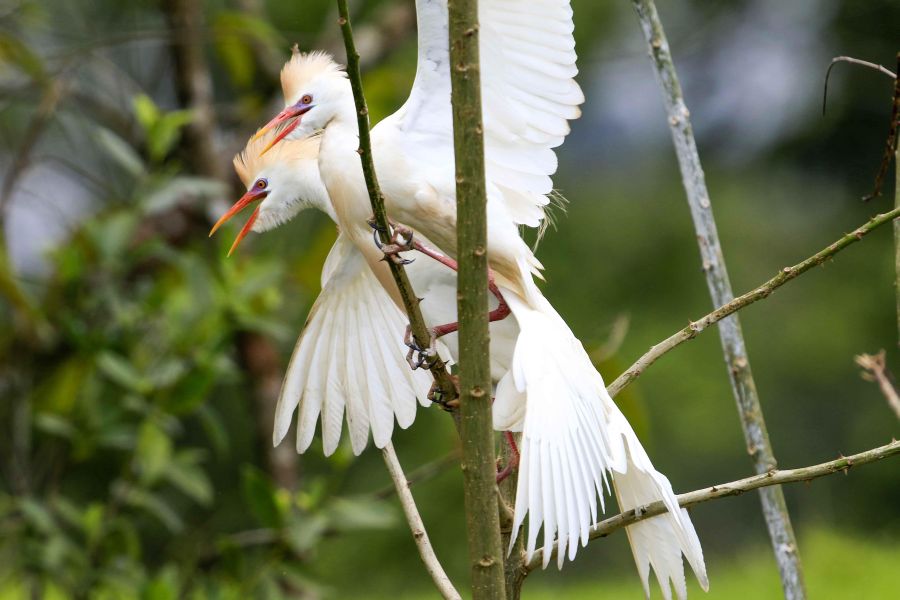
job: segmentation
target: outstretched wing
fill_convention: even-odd
[[[279,444],[289,430],[293,415],[298,406],[297,451],[304,452],[311,443],[320,414],[324,453],[329,456],[338,446],[345,414],[354,454],[360,454],[366,445],[370,427],[376,447],[382,448],[392,437],[394,419],[405,429],[415,418],[417,397],[424,406],[431,383],[430,373],[420,370],[412,371],[406,363],[403,339],[407,319],[384,290],[353,243],[341,234],[330,252],[322,272],[323,288],[312,310],[290,361],[277,404],[273,437],[275,445]]]
[[[574,78],[577,72],[574,45],[572,11],[568,0],[482,0],[479,4],[481,76],[485,141],[486,174],[489,186],[498,191],[505,209],[514,223],[537,227],[543,219],[557,163],[553,149],[561,144],[569,131],[568,120],[578,118],[584,97]],[[418,58],[416,77],[409,99],[393,117],[411,156],[431,156],[437,148],[452,148],[447,0],[417,0]]]

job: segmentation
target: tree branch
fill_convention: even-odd
[[[687,508],[697,504],[730,496],[737,496],[749,491],[787,483],[808,482],[814,479],[840,472],[846,473],[852,467],[864,465],[900,454],[900,441],[894,440],[890,443],[861,453],[812,466],[783,470],[774,470],[742,479],[678,495],[677,498],[681,507]],[[589,535],[590,539],[604,537],[621,528],[664,513],[667,507],[660,501],[640,506],[602,521],[592,528]],[[539,568],[542,563],[542,549],[537,549],[527,567],[529,571]]]
[[[461,600],[461,596],[454,587],[435,554],[416,505],[407,480],[391,443],[388,443],[382,450],[385,463],[392,480],[421,558],[428,572],[441,595],[446,600]]]
[[[359,153],[375,221],[379,229],[382,243],[386,244],[390,243],[389,225],[384,206],[384,199],[377,180],[372,156],[369,130],[368,111],[362,87],[359,65],[359,55],[355,47],[347,0],[337,0],[340,25],[347,56],[347,72],[353,93],[357,112],[359,135]],[[387,261],[398,288],[409,319],[413,337],[420,347],[428,347],[430,340],[430,333],[423,319],[418,300],[403,266],[391,261]],[[442,401],[447,402],[452,401],[457,395],[456,388],[443,362],[437,357],[428,365],[442,396]]]
[[[877,383],[882,394],[893,411],[900,419],[900,398],[891,381],[891,377],[886,365],[885,359],[886,351],[882,349],[877,355],[862,354],[855,357],[855,361],[864,371],[862,375],[864,379]]]
[[[614,396],[636,379],[651,365],[662,356],[681,344],[694,338],[709,327],[741,309],[768,296],[778,288],[816,266],[821,265],[845,248],[859,241],[873,230],[900,217],[900,206],[892,210],[872,217],[868,222],[842,237],[812,256],[795,265],[783,269],[776,275],[763,284],[723,305],[653,346],[630,367],[608,386],[609,395]],[[900,223],[895,224],[895,231]]]
[[[428,480],[438,475],[453,466],[458,466],[460,459],[460,453],[457,448],[439,458],[415,468],[405,475],[406,481],[410,487]],[[376,499],[387,499],[396,493],[395,485],[391,484],[371,493],[371,496]]]
[[[467,534],[474,600],[505,600],[504,557],[501,540],[491,399],[492,385],[489,358],[486,190],[481,95],[477,0],[449,0],[449,41],[451,92],[454,142],[457,218],[456,226],[458,255],[457,301],[459,325],[460,431]]]
[[[706,185],[689,116],[663,27],[653,0],[632,0],[654,64],[656,75],[661,87],[669,123],[713,305],[725,305],[734,298],[729,280]],[[777,464],[772,450],[738,318],[733,315],[722,320],[719,329],[723,351],[748,450],[759,474],[776,468]],[[800,600],[807,597],[795,538],[782,491],[777,486],[760,491],[762,504],[785,595],[788,600]]]

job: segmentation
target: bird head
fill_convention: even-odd
[[[352,92],[346,74],[328,53],[319,52],[301,53],[295,45],[292,57],[281,70],[281,80],[285,101],[285,108],[272,119],[257,133],[257,138],[280,126],[282,127],[261,152],[265,153],[283,139],[294,139],[303,138],[324,129],[335,116],[348,107],[352,110]]]
[[[319,176],[317,160],[319,143],[319,135],[295,140],[286,140],[271,152],[262,152],[272,143],[273,133],[250,139],[244,150],[234,157],[234,167],[247,191],[218,221],[210,232],[210,237],[226,222],[250,205],[257,205],[250,217],[239,233],[228,253],[229,257],[250,231],[262,232],[275,228],[291,219],[306,208],[317,208],[333,216],[333,211],[327,192]]]

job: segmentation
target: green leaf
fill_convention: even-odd
[[[128,505],[145,511],[156,518],[172,533],[179,533],[185,525],[179,515],[158,496],[150,492],[132,487],[123,493],[125,501]]]
[[[82,510],[76,506],[73,502],[62,495],[54,497],[51,504],[55,514],[57,515],[68,525],[75,528],[80,528],[82,523],[83,515]]]
[[[134,448],[135,442],[135,427],[130,424],[106,425],[95,440],[100,447],[122,450],[129,450]]]
[[[165,473],[166,480],[186,495],[202,505],[209,505],[213,497],[212,485],[207,475],[198,465],[198,453],[190,451],[185,451],[176,455],[175,459],[168,464]]]
[[[135,116],[145,133],[148,133],[156,124],[160,118],[160,111],[152,99],[145,94],[138,94],[132,99],[132,104]]]
[[[145,380],[125,358],[108,351],[104,351],[96,359],[97,366],[103,374],[118,384],[127,389],[142,394],[147,394],[152,390],[152,386]]]
[[[166,211],[176,205],[184,198],[201,199],[221,198],[227,193],[227,187],[221,182],[207,178],[188,176],[178,176],[167,180],[156,187],[141,200],[146,214],[154,214]]]
[[[145,168],[144,162],[134,148],[123,139],[107,129],[101,127],[97,127],[93,135],[97,143],[100,147],[114,163],[119,165],[130,175],[136,178],[144,174]]]
[[[329,526],[329,521],[328,517],[320,513],[313,513],[300,516],[290,522],[286,529],[285,536],[285,540],[298,555],[302,555],[316,546]]]
[[[340,530],[347,531],[361,529],[386,529],[395,525],[397,521],[397,516],[392,506],[383,501],[374,500],[370,497],[361,496],[356,498],[336,498],[328,507],[327,512],[332,526]]]
[[[251,465],[245,464],[242,473],[243,495],[255,518],[264,526],[276,529],[281,527],[283,523],[283,515],[276,498],[276,490],[265,474]]]
[[[106,512],[103,505],[95,502],[85,511],[82,520],[82,525],[89,547],[94,547],[100,539],[104,529],[104,517]]]
[[[152,127],[147,130],[147,143],[148,153],[151,159],[158,162],[165,158],[172,149],[180,136],[181,129],[194,119],[194,112],[187,110],[178,110],[166,114],[157,120]]]
[[[157,425],[151,421],[146,421],[140,429],[136,451],[136,459],[138,464],[141,481],[146,485],[151,485],[156,482],[169,467],[172,460],[172,443],[167,434]]]
[[[152,579],[144,586],[141,596],[141,600],[177,600],[178,596],[178,578],[177,569],[172,565],[166,565],[157,576]]]
[[[54,532],[56,529],[56,523],[51,514],[44,505],[35,500],[28,498],[23,498],[20,503],[20,507],[27,522],[36,529],[41,532],[47,534]]]
[[[46,433],[66,439],[72,439],[77,433],[77,429],[66,419],[58,415],[46,413],[40,413],[35,418],[35,426],[40,430]]]
[[[220,414],[211,405],[207,404],[199,407],[197,413],[203,428],[210,442],[217,454],[221,457],[227,456],[229,447],[227,430]]]
[[[23,72],[32,77],[35,81],[44,82],[47,78],[46,69],[40,56],[29,48],[27,44],[15,37],[4,32],[0,37],[0,64],[15,65]]]

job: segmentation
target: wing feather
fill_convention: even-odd
[[[486,170],[489,185],[498,186],[499,193],[490,200],[503,203],[506,210],[502,214],[516,225],[541,226],[557,163],[553,149],[561,144],[569,131],[568,121],[579,116],[584,96],[574,78],[577,72],[572,11],[568,0],[482,0],[479,4],[481,62]],[[452,122],[450,110],[450,93],[447,0],[416,0],[419,50],[415,82],[407,103],[387,121],[397,127],[408,155],[413,158],[432,155],[435,147],[452,147]]]
[[[323,271],[323,289],[316,301],[290,361],[277,406],[273,440],[278,445],[288,431],[294,411],[298,408],[297,450],[302,453],[310,446],[320,419],[325,455],[332,454],[337,447],[346,418],[353,452],[358,455],[364,449],[371,429],[376,446],[382,447],[390,441],[395,417],[402,427],[408,427],[415,418],[417,396],[424,405],[429,384],[426,373],[411,375],[401,350],[406,317],[392,301],[369,268],[364,258],[349,239],[341,234],[330,253]]]

